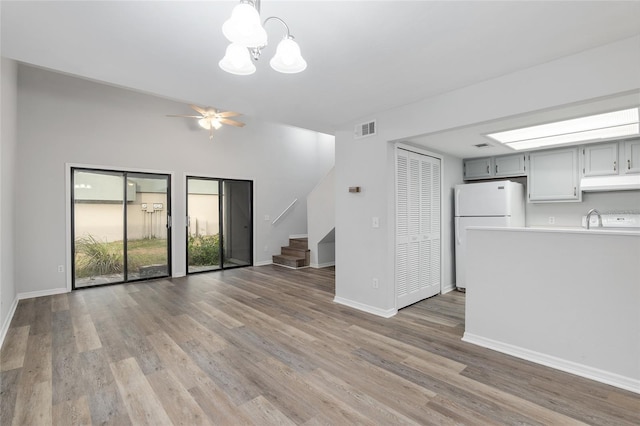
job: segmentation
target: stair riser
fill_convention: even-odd
[[[308,240],[306,239],[289,239],[289,246],[295,248],[306,250],[308,249]]]
[[[295,268],[306,266],[304,264],[305,259],[284,259],[277,255],[273,255],[273,263],[287,266]]]
[[[282,247],[281,250],[281,254],[290,256],[294,256],[303,258],[306,257],[308,250],[301,249],[289,247]]]

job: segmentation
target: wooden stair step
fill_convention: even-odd
[[[273,255],[272,258],[274,264],[278,264],[295,268],[301,267],[305,266],[305,257],[293,256],[281,254],[282,255]]]

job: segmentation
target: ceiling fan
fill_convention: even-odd
[[[234,117],[242,114],[231,111],[220,111],[217,109],[209,107],[205,108],[194,105],[189,106],[201,115],[184,115],[180,114],[174,115],[166,115],[169,117],[182,117],[198,119],[198,123],[201,127],[210,131],[209,138],[211,141],[213,138],[213,129],[219,129],[224,124],[231,125],[237,127],[242,127],[246,124],[239,121],[229,119],[229,117]]]

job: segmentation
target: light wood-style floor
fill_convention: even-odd
[[[640,396],[461,342],[464,325],[464,294],[456,292],[438,296],[401,310],[393,319],[383,319],[333,303],[334,269],[289,270],[272,265],[196,275],[185,278],[80,290],[74,293],[20,301],[0,355],[1,425],[147,424],[151,425],[244,424],[270,425],[363,424],[391,425],[410,424],[502,424],[553,425],[563,424],[640,425]]]

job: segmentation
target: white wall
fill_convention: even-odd
[[[527,203],[526,208],[526,220],[527,226],[565,227],[577,227],[581,226],[581,217],[585,215],[591,208],[596,208],[600,213],[615,212],[619,212],[640,211],[640,191],[636,190],[632,191],[620,191],[604,193],[594,192],[584,192],[582,195],[582,202],[576,203]],[[549,217],[554,217],[555,225],[548,225]]]
[[[65,175],[67,163],[173,173],[173,275],[185,274],[185,175],[248,179],[254,181],[254,263],[268,263],[287,241],[289,234],[306,234],[306,204],[300,203],[273,227],[270,222],[296,198],[304,198],[333,165],[334,137],[306,130],[259,121],[251,117],[240,117],[247,125],[241,129],[226,126],[217,131],[213,140],[195,122],[180,118],[169,118],[164,115],[189,113],[190,109],[184,104],[21,65],[18,70],[18,156],[16,178],[16,233],[20,236],[15,243],[17,292],[25,292],[64,288],[66,284],[65,274],[57,273],[57,265],[70,265],[65,241],[69,231],[65,219],[67,203]]]
[[[421,101],[357,120],[336,135],[336,296],[364,309],[381,314],[389,313],[394,307],[393,261],[394,257],[393,237],[394,219],[393,156],[392,141],[544,109],[638,89],[640,85],[640,58],[637,52],[640,36],[614,43]],[[377,119],[378,135],[358,140],[353,139],[353,125],[371,119]],[[361,197],[349,197],[344,188],[358,185],[365,189]],[[444,173],[450,173],[449,167],[457,167],[461,176],[460,159],[444,162]],[[372,229],[370,225],[371,216],[380,216],[380,229]],[[374,290],[371,285],[372,277],[378,277],[380,288]],[[452,231],[450,223],[442,229],[448,236]],[[443,262],[450,254],[445,252]]]
[[[0,283],[0,345],[2,342],[8,323],[10,311],[16,295],[14,265],[14,182],[17,140],[17,63],[2,57],[0,72],[1,81],[0,88],[0,135],[1,139],[0,150]]]
[[[329,266],[335,263],[335,239],[333,231],[335,227],[335,169],[331,169],[328,174],[324,177],[307,197],[308,221],[308,240],[310,251],[310,265],[315,268]]]

